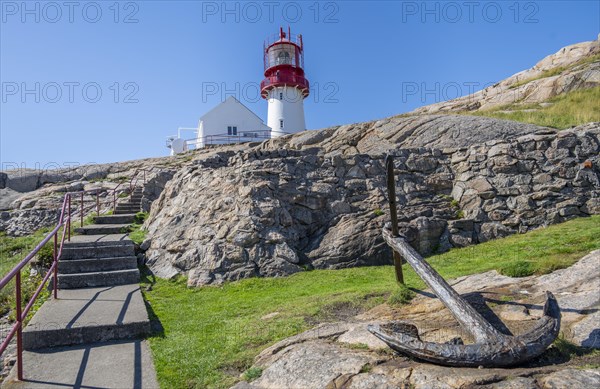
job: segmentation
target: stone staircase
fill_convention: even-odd
[[[112,388],[158,388],[151,357],[145,342],[139,340],[150,333],[150,322],[139,286],[140,276],[134,250],[134,244],[127,235],[128,228],[141,208],[141,188],[136,188],[131,197],[118,204],[113,215],[97,216],[94,224],[75,229],[79,235],[72,236],[70,242],[65,242],[58,268],[58,299],[49,298],[37,312],[23,331],[24,362],[26,382],[15,381],[16,374],[15,369],[3,384],[3,388],[93,387]],[[109,375],[105,369],[116,357],[121,363],[115,364]],[[60,371],[54,371],[44,368],[48,365],[56,365]],[[134,370],[124,370],[127,365]]]

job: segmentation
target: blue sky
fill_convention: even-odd
[[[596,39],[600,30],[599,1],[415,1],[230,2],[174,1],[141,1],[51,2],[0,1],[0,86],[0,159],[3,169],[14,167],[44,168],[94,162],[108,162],[166,155],[165,138],[181,127],[196,127],[199,117],[232,93],[266,121],[266,102],[257,97],[257,86],[263,77],[262,48],[264,38],[277,32],[281,24],[304,36],[306,74],[311,83],[311,94],[304,104],[308,129],[373,120],[409,111],[419,106],[467,94],[534,65],[537,61],[567,45]]]

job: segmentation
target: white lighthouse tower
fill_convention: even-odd
[[[309,94],[309,83],[304,74],[304,63],[302,35],[292,36],[289,27],[287,34],[281,27],[279,35],[269,41],[265,42],[264,49],[264,58],[265,78],[261,83],[261,94],[268,102],[268,113],[267,124],[271,129],[271,139],[287,134],[306,130],[303,101]]]

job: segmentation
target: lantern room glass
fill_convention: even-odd
[[[301,59],[301,53],[298,53],[298,50],[296,46],[291,44],[276,44],[268,49],[266,56],[266,68],[282,65],[290,65],[296,67],[301,67],[302,62]]]

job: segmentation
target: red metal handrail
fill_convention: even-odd
[[[86,191],[68,192],[64,196],[58,223],[52,231],[46,235],[42,241],[21,261],[7,274],[0,281],[0,291],[15,277],[16,321],[0,346],[0,356],[4,352],[16,334],[17,338],[17,379],[23,381],[23,356],[22,337],[23,323],[34,304],[51,276],[53,277],[52,290],[54,299],[58,298],[57,290],[58,280],[58,262],[62,254],[65,240],[70,241],[71,233],[71,219],[79,213],[82,227],[84,215],[95,207],[97,215],[100,215],[100,193],[104,191],[108,194],[111,190],[94,189]],[[52,238],[53,240],[53,262],[40,284],[25,307],[22,309],[21,280],[21,271]],[[146,183],[146,172],[153,169],[141,169],[135,171],[130,181],[130,197],[133,192],[133,188],[138,182],[137,175],[143,171],[143,182]],[[96,194],[95,204],[90,207],[84,207],[84,198],[86,194]],[[72,199],[76,196],[80,197],[80,211],[71,212]],[[116,194],[120,184],[112,189],[113,195],[112,203],[114,211],[116,205]],[[62,228],[62,234],[59,245],[59,233]]]

